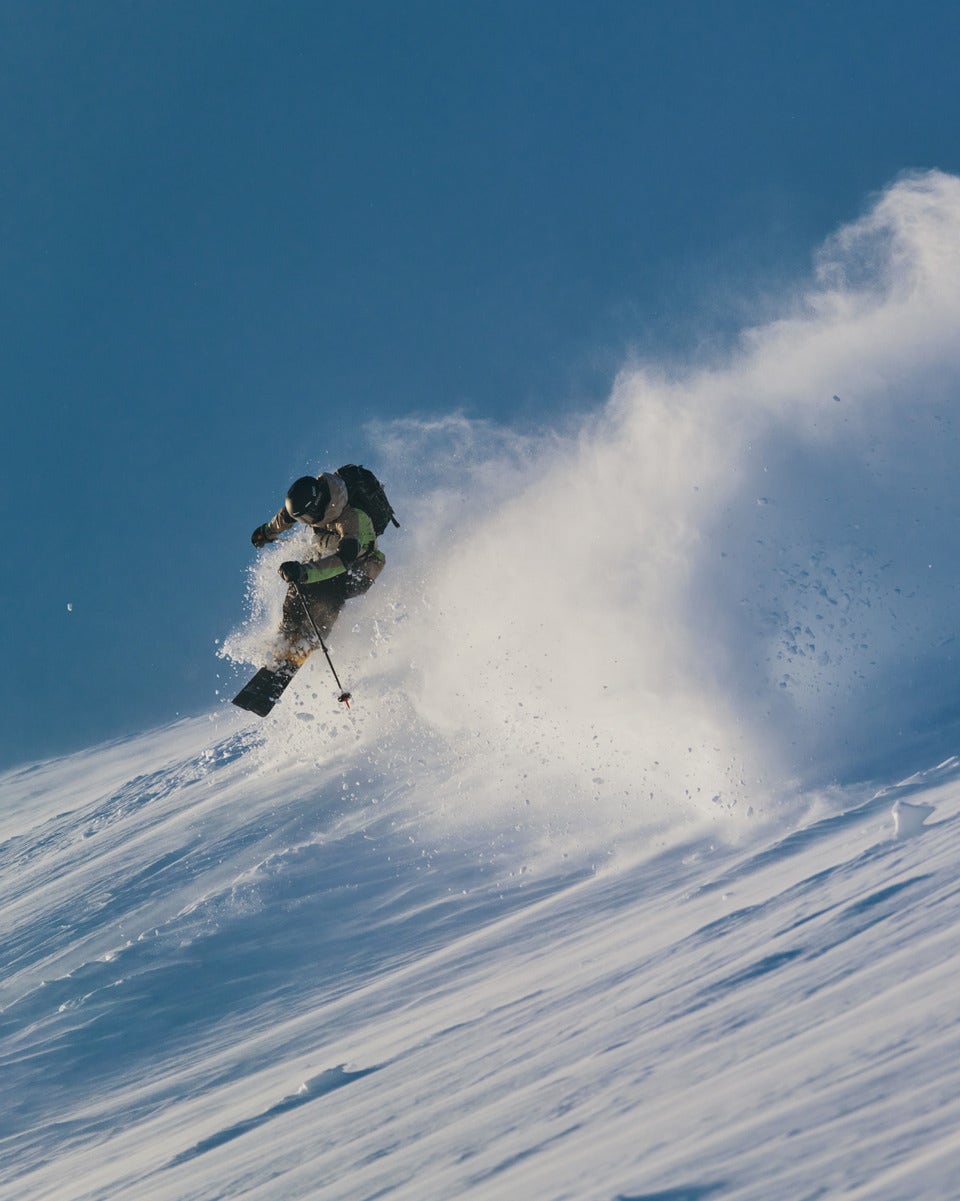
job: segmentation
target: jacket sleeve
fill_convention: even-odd
[[[272,519],[261,527],[267,542],[272,542],[296,524],[295,519],[291,518],[284,507],[279,510]]]

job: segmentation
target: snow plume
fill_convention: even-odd
[[[368,667],[338,629],[338,651],[372,694],[391,692],[400,726],[441,738],[463,812],[549,813],[573,824],[671,824],[681,817],[769,812],[793,792],[832,784],[841,762],[847,776],[914,764],[914,731],[951,721],[960,709],[951,667],[960,562],[955,475],[960,353],[960,179],[934,172],[903,177],[821,249],[812,280],[771,322],[747,331],[722,362],[669,374],[649,362],[624,368],[605,407],[573,427],[527,435],[458,417],[432,422],[403,421],[374,431],[382,470],[404,523],[403,539],[386,546],[392,567],[358,610],[361,632],[376,631]]]

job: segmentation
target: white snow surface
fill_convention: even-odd
[[[224,701],[208,716],[0,776],[0,1198],[35,1201],[271,1199],[538,1201],[813,1201],[953,1201],[960,1193],[960,695],[952,662],[960,563],[955,472],[960,381],[960,180],[934,172],[902,178],[822,250],[815,281],[773,320],[748,332],[727,361],[669,376],[640,363],[623,372],[607,409],[584,425],[530,440],[458,417],[380,430],[382,451],[408,495],[390,493],[405,523],[382,580],[335,632],[333,651],[355,705],[339,708],[325,662],[315,655],[270,718],[259,722],[225,703],[246,670],[222,669]],[[224,658],[257,661],[278,616],[273,547],[250,573],[251,617],[225,639]]]
[[[960,994],[956,956],[960,926],[960,763],[953,759],[879,795],[835,797],[836,812],[727,845],[710,828],[680,826],[594,857],[577,853],[575,838],[544,864],[520,829],[452,834],[419,807],[418,795],[443,791],[443,774],[423,756],[384,763],[352,730],[323,765],[277,758],[227,720],[191,723],[4,778],[1,1197],[8,1198],[501,1198],[952,1198],[960,1175]],[[911,836],[898,835],[893,809],[905,803],[931,811]]]

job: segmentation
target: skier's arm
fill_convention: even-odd
[[[370,518],[363,511],[347,507],[334,526],[340,539],[335,551],[320,559],[308,561],[303,564],[304,572],[301,583],[315,583],[342,574],[361,554],[371,552],[376,547],[376,535]]]
[[[257,527],[250,539],[255,547],[260,547],[275,540],[283,533],[290,529],[295,523],[295,519],[290,517],[285,508],[281,508],[270,521]]]

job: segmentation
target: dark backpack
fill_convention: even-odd
[[[344,482],[347,488],[349,505],[359,509],[368,515],[378,536],[382,534],[389,523],[399,528],[399,523],[380,482],[372,472],[360,465],[348,464],[338,468],[336,473]]]

